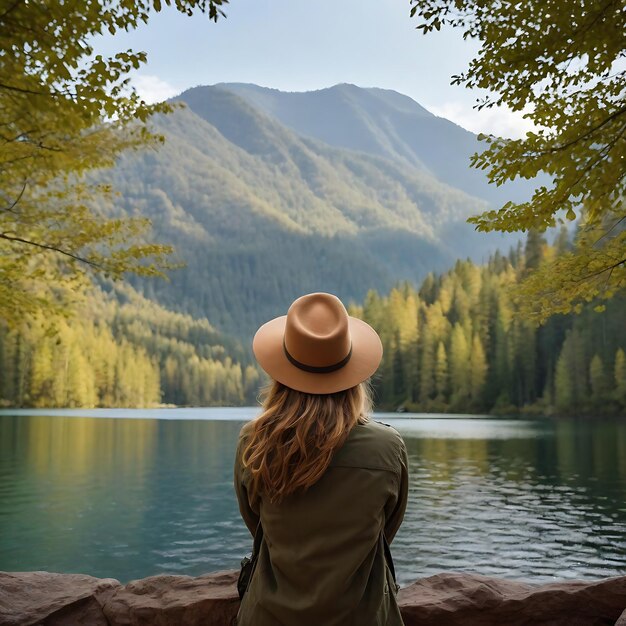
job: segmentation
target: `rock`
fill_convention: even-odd
[[[102,605],[115,590],[122,585],[115,579],[101,579],[79,574],[57,574],[44,572],[0,573],[0,626],[29,626],[34,625],[57,626],[76,626],[81,625],[110,626],[102,610]]]
[[[445,573],[421,579],[402,589],[399,594],[399,603],[406,626],[502,626],[542,625],[549,626],[589,626],[614,624],[626,606],[626,576],[592,581],[566,581],[541,585],[498,579],[467,573]]]
[[[9,574],[0,574],[0,626],[232,626],[239,604],[235,583],[239,572],[227,571],[196,577],[165,575],[154,576],[122,585],[118,581],[71,574],[66,575],[41,572]],[[607,625],[626,626],[626,576],[592,581],[568,581],[539,585],[464,573],[446,573],[418,580],[400,591],[399,603],[406,626],[582,626]]]
[[[230,626],[233,622],[239,606],[239,599],[236,588],[238,572],[228,571],[209,574],[199,577],[160,575],[134,581],[119,589],[104,603],[104,612],[111,626]]]

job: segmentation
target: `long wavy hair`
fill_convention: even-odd
[[[307,489],[317,482],[328,468],[334,452],[343,445],[352,427],[359,423],[366,423],[372,407],[370,384],[365,382],[344,391],[320,395],[300,392],[272,380],[262,392],[262,415],[245,426],[244,433],[247,437],[242,456],[242,465],[250,471],[249,495],[254,498],[263,494],[273,502],[279,502],[290,494]]]

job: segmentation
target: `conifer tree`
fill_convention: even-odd
[[[487,363],[485,353],[479,335],[475,334],[472,341],[470,368],[470,395],[472,400],[475,405],[479,405],[484,389],[487,371]]]
[[[525,272],[528,273],[540,267],[545,257],[546,251],[546,240],[542,233],[532,228],[528,233],[525,246],[524,255],[524,262]]]
[[[555,373],[555,390],[554,394],[555,406],[558,411],[562,412],[566,412],[572,409],[575,400],[574,385],[569,367],[568,358],[566,352],[565,345],[557,361]]]
[[[595,354],[592,359],[589,368],[589,376],[592,395],[593,399],[597,402],[599,402],[603,399],[606,389],[606,384],[604,368],[601,357],[597,354]]]
[[[443,341],[439,341],[437,349],[436,358],[435,383],[435,388],[437,396],[437,400],[444,403],[447,399],[448,387],[448,362],[445,347]]]
[[[457,322],[452,329],[450,348],[450,371],[451,401],[454,407],[461,409],[465,408],[470,395],[470,351],[466,336],[461,325]]]

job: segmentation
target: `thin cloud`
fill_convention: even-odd
[[[441,105],[432,105],[428,107],[431,112],[438,116],[443,117],[474,133],[492,134],[503,137],[512,138],[523,138],[528,131],[537,130],[530,120],[524,119],[522,112],[515,112],[502,107],[496,107],[479,111],[458,102],[446,102]]]
[[[155,75],[150,75],[145,74],[141,75],[136,75],[133,79],[132,83],[136,90],[145,101],[149,104],[161,102],[170,98],[180,93],[180,90],[169,83]]]

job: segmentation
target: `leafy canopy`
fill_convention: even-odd
[[[537,128],[518,141],[492,136],[482,137],[488,145],[485,151],[472,157],[473,166],[487,170],[488,179],[497,185],[519,177],[531,179],[541,172],[549,174],[553,184],[540,186],[529,202],[511,203],[469,219],[481,231],[543,230],[564,220],[579,220],[575,247],[529,277],[520,294],[526,302],[525,313],[543,322],[551,313],[579,309],[582,302],[609,297],[626,286],[626,210],[624,200],[626,180],[626,14],[621,0],[411,0],[411,15],[422,19],[417,28],[426,33],[448,26],[461,28],[464,37],[479,40],[481,47],[465,72],[453,77],[453,83],[488,90],[489,94],[477,102],[478,109],[504,105],[515,111],[524,111]]]
[[[163,4],[174,6],[183,13],[205,12],[211,20],[218,20],[226,0],[6,0],[0,8],[0,198],[0,317],[12,323],[28,312],[53,306],[85,280],[89,269],[117,278],[127,270],[145,275],[160,274],[169,247],[146,242],[147,219],[119,219],[111,212],[96,211],[89,204],[96,194],[111,194],[109,186],[90,183],[85,174],[94,169],[109,167],[123,150],[154,143],[161,138],[149,134],[144,123],[156,112],[168,112],[171,106],[146,104],[130,85],[129,74],[147,60],[144,52],[125,51],[106,58],[94,54],[90,42],[98,35],[132,29],[148,21],[151,10],[160,11]]]

